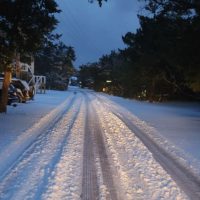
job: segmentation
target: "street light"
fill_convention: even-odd
[[[111,80],[106,80],[106,83],[111,83],[113,81]]]

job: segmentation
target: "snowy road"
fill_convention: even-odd
[[[75,200],[81,199],[102,200],[106,199],[121,200],[142,200],[150,199],[155,200],[164,199],[169,200],[200,199],[200,185],[199,178],[194,176],[191,170],[186,167],[169,153],[162,148],[147,134],[150,132],[146,126],[141,126],[140,122],[135,117],[118,106],[114,103],[106,100],[102,95],[91,92],[77,89],[75,93],[72,89],[67,99],[50,113],[46,115],[38,122],[23,133],[20,138],[4,148],[0,154],[0,199],[19,200],[58,199]],[[10,157],[11,154],[15,156]]]

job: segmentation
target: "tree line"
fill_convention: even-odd
[[[1,0],[0,2],[0,72],[4,72],[4,77],[3,86],[0,99],[0,113],[7,111],[8,88],[11,80],[12,73],[15,69],[16,65],[19,60],[27,63],[32,62],[30,58],[35,57],[36,63],[36,70],[37,74],[44,73],[47,77],[49,83],[49,87],[54,88],[59,84],[65,84],[73,70],[73,65],[72,63],[75,59],[75,50],[70,46],[68,46],[59,41],[60,35],[53,33],[59,21],[56,19],[55,14],[61,12],[60,8],[55,0]],[[108,0],[95,0],[102,7],[102,2]],[[88,0],[88,2],[93,3],[93,0]]]
[[[68,86],[69,78],[75,71],[73,64],[73,62],[76,58],[74,49],[70,46],[65,45],[64,43],[59,41],[58,43],[52,43],[44,46],[39,50],[35,56],[35,74],[38,75],[45,75],[47,80],[46,88],[50,89],[61,90],[66,90]]]
[[[17,58],[20,55],[25,58],[29,57],[33,55],[45,44],[51,43],[55,39],[57,38],[57,34],[53,34],[53,30],[54,30],[58,22],[56,18],[55,19],[55,14],[61,12],[55,0],[50,1],[44,0],[17,0],[13,1],[9,0],[2,0],[0,3],[0,67],[4,74],[3,88],[2,89],[0,103],[0,112],[6,112],[7,108],[6,108],[8,96],[8,89],[11,79],[13,68],[13,64],[16,63]]]
[[[126,44],[126,48],[118,51],[112,51],[109,55],[105,55],[100,58],[98,62],[94,63],[89,63],[80,67],[80,77],[83,86],[94,87],[98,92],[103,90],[111,94],[140,99],[147,99],[151,101],[160,101],[174,99],[189,99],[200,100],[200,2],[197,0],[145,0],[145,7],[142,15],[138,15],[140,26],[135,32],[129,32],[122,37],[123,42]]]
[[[73,67],[72,63],[75,59],[75,53],[72,47],[66,45],[59,41],[61,35],[55,34],[54,30],[59,22],[54,15],[61,12],[55,0],[14,0],[15,1],[7,0],[1,0],[0,3],[0,72],[4,73],[3,87],[1,92],[0,103],[0,112],[6,112],[7,110],[8,88],[11,80],[12,72],[16,73],[19,61],[30,63],[32,57],[34,57],[37,65],[36,72],[39,74],[46,72],[41,75],[50,75],[46,78],[54,77],[54,79],[51,83],[51,87],[55,87],[55,81],[61,81],[63,85],[67,83],[67,79]],[[56,69],[57,73],[55,74]]]

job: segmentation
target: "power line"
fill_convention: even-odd
[[[79,40],[84,41],[84,43],[89,49],[93,49],[94,51],[93,45],[92,46],[88,44],[96,44],[93,38],[89,36],[83,27],[81,27],[76,17],[69,7],[67,2],[65,1],[63,1],[64,5],[63,13],[70,25],[73,31],[73,35],[74,33],[77,37],[77,39],[81,39]],[[95,51],[102,55],[102,51],[100,50],[98,46],[96,46],[95,49]],[[86,38],[87,38],[87,42],[83,39]],[[66,21],[64,20],[65,22],[63,23],[66,23]]]

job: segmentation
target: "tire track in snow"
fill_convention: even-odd
[[[197,181],[197,177],[195,177],[182,166],[178,161],[173,159],[162,149],[146,135],[140,130],[126,117],[122,114],[117,113],[113,112],[130,130],[134,132],[136,136],[140,139],[153,155],[154,157],[161,165],[174,179],[177,183],[185,192],[191,200],[199,200],[200,198],[200,183],[198,179]]]
[[[165,150],[165,148],[158,143],[158,144],[147,134],[146,134],[139,128],[134,124],[134,119],[129,116],[130,114],[122,112],[115,104],[113,106],[107,103],[100,97],[96,95],[95,95],[105,106],[106,107],[115,115],[140,139],[153,155],[156,160],[171,176],[177,184],[188,196],[191,200],[199,200],[200,198],[200,177],[198,176],[185,166],[181,163],[180,163],[178,159],[174,158],[170,153]]]
[[[85,108],[85,102],[83,101],[81,106],[80,111],[74,124],[70,132],[71,132],[67,143],[64,147],[61,157],[54,170],[49,180],[46,191],[42,196],[42,199],[47,200],[63,199],[70,200],[79,200],[81,197],[82,172],[83,152],[83,144],[85,124],[86,113]]]
[[[94,168],[97,167],[97,163],[95,167],[95,161],[98,156],[98,159],[100,163],[101,172],[100,174],[102,175],[103,183],[106,188],[106,193],[107,193],[105,198],[108,199],[117,200],[118,198],[116,190],[113,179],[113,175],[110,166],[109,160],[104,143],[104,139],[103,139],[101,130],[98,118],[96,111],[92,105],[92,101],[88,98],[87,94],[85,94],[87,98],[87,110],[86,131],[85,136],[84,155],[83,172],[82,195],[82,199],[87,200],[91,200],[100,199],[102,194],[99,194],[100,191],[101,193],[101,189],[96,187],[100,187],[100,183],[97,182],[97,169]]]
[[[61,118],[64,113],[67,112],[70,106],[73,102],[75,98],[71,94],[71,97],[66,100],[60,105],[54,109],[46,115],[39,121],[36,123],[30,128],[23,133],[12,143],[7,147],[4,151],[0,152],[0,159],[1,163],[0,168],[0,180],[2,180],[5,175],[13,168],[18,161],[16,160],[20,160],[21,155],[31,146],[32,146],[37,139],[37,138],[41,137],[42,134],[46,132],[47,128],[49,131],[52,127],[53,129],[54,124],[58,122]],[[49,123],[50,119],[52,123],[50,125]]]
[[[70,98],[70,100],[65,101],[64,104],[67,104],[61,113],[60,113],[53,119],[51,124],[46,127],[46,130],[39,130],[36,135],[37,136],[33,138],[34,133],[32,133],[32,128],[28,129],[25,133],[27,135],[31,134],[30,135],[31,139],[30,142],[26,142],[29,144],[25,145],[21,144],[24,148],[19,151],[17,149],[15,153],[18,152],[20,153],[16,154],[19,156],[17,157],[12,159],[13,161],[14,162],[10,163],[5,160],[5,163],[1,163],[5,165],[6,165],[6,169],[0,176],[0,180],[3,180],[5,176],[7,176],[13,169],[26,155],[31,154],[27,152],[29,152],[37,146],[38,146],[38,142],[41,141],[42,138],[45,137],[46,134],[51,132],[51,131],[57,122],[58,124],[59,120],[63,117],[63,114],[69,110],[71,105],[74,102],[75,98],[73,97],[74,98]],[[7,151],[6,149],[5,152],[0,153],[8,156],[4,156],[5,158],[10,156],[11,152],[7,153],[8,150],[9,152],[11,147],[9,147]],[[34,128],[39,124],[41,123],[39,122],[33,125]],[[49,114],[48,114],[42,119],[44,122],[44,118],[48,117]],[[29,140],[29,138],[25,138],[28,140]],[[57,110],[58,108],[54,109]],[[20,145],[20,141],[19,144],[17,145]],[[15,143],[15,145],[14,148],[16,145]],[[63,106],[62,104],[61,106]],[[30,130],[30,134],[29,132]],[[23,137],[22,135],[21,137]],[[21,147],[17,147],[19,148]],[[3,171],[2,169],[1,171]],[[23,141],[23,138],[22,139]],[[17,142],[18,144],[18,141]]]
[[[98,200],[99,198],[99,192],[97,178],[97,174],[95,165],[94,148],[93,144],[94,146],[93,140],[94,142],[93,133],[94,129],[90,126],[94,123],[91,120],[90,114],[89,111],[89,102],[87,102],[86,111],[86,120],[85,131],[84,140],[83,165],[83,169],[82,186],[82,190],[81,199],[86,200]],[[89,99],[86,100],[89,101]]]
[[[52,174],[54,174],[54,170],[59,162],[63,154],[65,149],[68,144],[68,139],[72,133],[71,129],[72,130],[75,123],[78,117],[80,110],[83,99],[82,101],[82,97],[79,97],[80,99],[77,105],[76,104],[72,105],[72,107],[76,108],[71,111],[75,113],[74,114],[67,123],[68,123],[68,128],[67,132],[60,145],[60,148],[58,148],[58,152],[56,152],[56,156],[54,153],[54,159],[53,157],[52,161],[48,167],[47,165],[45,172],[46,172],[43,179],[40,183],[40,185],[35,193],[35,199],[41,199],[44,192],[44,191],[48,189],[48,187],[47,186],[49,181]],[[75,98],[77,98],[78,95],[74,97]],[[70,121],[71,119],[71,123]]]
[[[143,190],[145,188],[145,184],[141,181],[140,180],[137,174],[138,173],[131,174],[127,173],[127,169],[122,165],[125,165],[126,167],[126,163],[128,159],[127,155],[123,152],[126,144],[125,143],[125,136],[121,138],[118,138],[116,132],[115,134],[115,130],[123,133],[123,131],[115,127],[119,125],[109,116],[108,118],[107,116],[110,112],[104,107],[103,103],[98,101],[94,95],[91,95],[91,99],[93,96],[94,107],[96,108],[102,129],[104,133],[103,134],[105,139],[106,147],[114,176],[114,181],[116,185],[116,188],[119,194],[119,199],[134,200],[146,199],[150,199],[149,196],[147,188],[145,193]],[[135,177],[132,180],[131,176]],[[125,145],[121,145],[119,144],[124,144]],[[107,113],[105,116],[105,112]]]
[[[78,114],[81,102],[82,101],[77,98],[75,103],[71,105],[68,111],[64,116],[60,117],[56,124],[51,125],[56,127],[46,132],[39,136],[20,158],[19,158],[14,167],[7,172],[7,177],[6,175],[0,184],[0,199],[37,199],[41,196],[43,184],[47,183],[47,179],[49,175],[54,168],[57,161],[59,161],[61,153],[62,153],[64,144],[66,144],[70,133],[70,130],[72,127]],[[72,99],[71,103],[74,101]]]
[[[188,199],[185,195],[176,185],[171,178],[154,159],[151,154],[143,144],[126,125],[122,120],[112,113],[112,110],[108,107],[102,101],[98,101],[96,97],[92,94],[94,103],[96,100],[96,107],[102,126],[104,130],[104,135],[106,143],[107,148],[109,153],[109,157],[111,158],[112,168],[118,175],[118,182],[115,178],[115,182],[120,183],[116,185],[120,192],[125,194],[124,199],[166,199]]]

